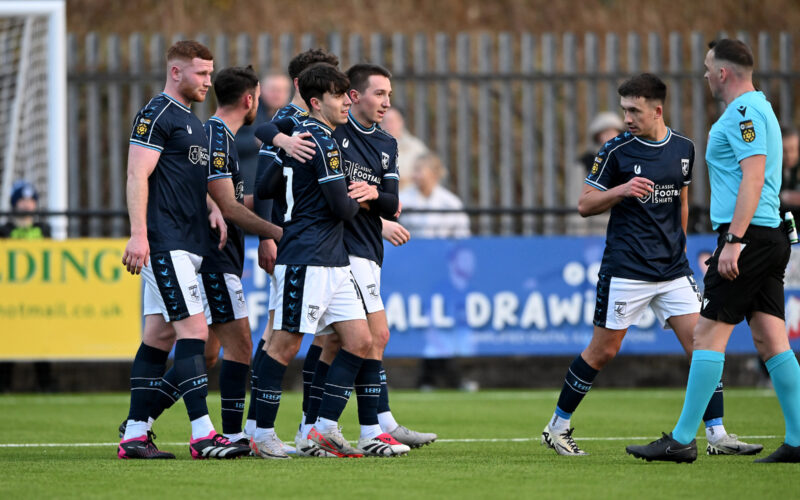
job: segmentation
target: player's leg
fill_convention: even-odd
[[[302,405],[302,413],[301,424],[297,433],[303,437],[307,435],[307,431],[303,435],[303,427],[308,419],[311,398],[312,386],[316,376],[320,383],[324,384],[325,377],[330,363],[330,360],[323,364],[324,366],[320,368],[321,374],[317,377],[317,372],[320,359],[327,336],[316,335],[312,343],[307,350],[302,369],[303,394]],[[318,412],[318,403],[316,408]],[[316,418],[315,414],[313,422]]]
[[[258,386],[256,400],[256,428],[251,438],[250,445],[252,451],[255,455],[263,458],[282,459],[289,458],[284,449],[284,445],[277,436],[274,425],[282,394],[282,383],[288,363],[296,356],[302,341],[301,313],[306,297],[306,266],[293,266],[288,270],[286,265],[276,265],[274,274],[277,292],[273,325],[273,331],[268,342],[262,348],[265,352],[256,369]],[[292,275],[288,278],[296,285],[284,287],[287,271]]]
[[[558,454],[572,456],[587,455],[572,439],[571,417],[584,397],[591,388],[594,380],[601,369],[616,356],[629,326],[637,322],[655,294],[655,284],[641,281],[623,280],[606,275],[599,275],[597,286],[593,336],[589,344],[572,362],[566,373],[564,383],[554,413],[542,433],[541,443],[555,450]]]
[[[313,371],[311,380],[308,386],[308,402],[305,408],[303,421],[295,438],[296,451],[299,455],[329,458],[336,456],[320,448],[312,441],[308,439],[309,432],[317,420],[329,368],[341,346],[339,337],[330,326],[326,327],[316,334],[312,346],[319,347],[319,355]],[[305,372],[304,375],[304,398],[306,397],[305,390]],[[307,367],[304,363],[304,372]]]
[[[274,317],[278,291],[277,284],[274,273],[268,274],[270,291],[269,295],[268,316],[267,324],[254,352],[250,366],[251,372],[250,383],[251,381],[251,390],[247,416],[244,431],[246,435],[251,436],[255,433],[256,425],[256,403],[258,382],[257,379],[257,368],[265,353],[264,345],[268,346],[273,330]]]
[[[163,374],[169,351],[174,343],[175,333],[171,326],[164,319],[160,313],[145,315],[142,340],[131,369],[131,396],[129,414],[124,424],[120,426],[121,440],[117,454],[121,458],[176,458],[173,454],[159,451],[153,442],[154,436],[151,432],[149,419],[153,405],[160,393],[158,382]],[[147,295],[147,284],[144,291]]]

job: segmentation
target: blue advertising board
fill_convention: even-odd
[[[413,239],[401,248],[387,245],[381,286],[391,337],[385,356],[404,357],[498,356],[509,355],[572,355],[581,351],[591,339],[597,275],[604,247],[604,237],[498,237],[455,240],[431,240]],[[257,238],[247,238],[243,282],[255,346],[268,320],[268,276],[257,267]],[[678,354],[684,352],[671,330],[662,328],[649,308],[638,325],[630,329],[622,345],[622,354]],[[800,256],[795,250],[787,274],[787,324],[793,347],[800,349]],[[695,235],[688,238],[687,252],[698,282],[702,284],[702,262],[716,244],[715,235]],[[742,323],[736,327],[728,345],[728,353],[755,353],[748,325]],[[303,345],[311,342],[309,335]]]

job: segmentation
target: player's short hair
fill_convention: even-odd
[[[336,95],[345,94],[350,87],[350,83],[346,75],[333,65],[326,63],[317,63],[310,66],[303,71],[298,78],[298,86],[300,94],[310,110],[311,108],[311,98],[321,99],[326,92]]]
[[[751,49],[743,42],[739,40],[730,39],[726,39],[712,40],[708,45],[709,49],[713,50],[715,59],[729,62],[740,66],[747,69],[752,69],[754,65],[754,60]]]
[[[318,63],[326,63],[338,68],[339,60],[337,56],[328,52],[321,48],[310,49],[295,56],[290,62],[288,66],[288,71],[289,77],[293,80],[298,77],[304,70],[313,64]]]
[[[213,56],[210,50],[205,45],[193,40],[183,40],[175,43],[167,50],[166,57],[167,62],[178,60],[190,61],[195,58],[198,58],[204,60],[213,60]]]
[[[780,125],[780,131],[783,138],[800,135],[800,131],[793,125],[784,123]]]
[[[376,75],[391,78],[392,76],[389,70],[380,65],[367,63],[360,63],[354,65],[348,69],[346,74],[350,82],[351,88],[356,90],[361,93],[365,91],[369,82],[369,77]]]
[[[666,98],[667,88],[664,82],[656,75],[649,73],[642,73],[623,82],[618,88],[618,94],[622,97],[642,97],[648,100],[654,100],[663,104]]]
[[[258,78],[252,66],[248,65],[247,67],[229,67],[220,71],[215,78],[213,86],[219,106],[227,106],[236,103],[241,97],[247,93],[253,94],[259,82]]]

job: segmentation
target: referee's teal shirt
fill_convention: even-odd
[[[730,103],[722,115],[710,129],[705,159],[708,167],[711,192],[710,214],[713,228],[717,229],[721,224],[730,223],[733,217],[739,186],[742,180],[741,160],[754,155],[766,155],[765,180],[760,199],[751,224],[769,227],[778,227],[781,221],[779,210],[779,194],[782,178],[782,142],[779,124],[771,105],[762,92],[753,91],[742,94]]]

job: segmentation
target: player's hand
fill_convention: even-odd
[[[733,280],[738,277],[739,273],[738,268],[738,260],[742,250],[742,243],[725,243],[718,259],[718,272],[724,279]]]
[[[258,264],[262,269],[271,274],[274,272],[274,268],[277,252],[277,246],[274,240],[270,239],[265,239],[260,242],[258,248]]]
[[[648,194],[653,192],[654,182],[643,177],[635,177],[622,186],[622,197],[631,197],[640,198]]]
[[[224,248],[227,242],[227,226],[221,213],[218,208],[214,207],[209,213],[209,223],[211,228],[217,230],[220,236],[220,242],[217,249],[221,250]]]
[[[401,216],[402,208],[402,202],[398,201],[398,207],[397,211],[394,215],[394,218],[399,218],[400,214]]]
[[[305,132],[297,135],[287,136],[284,134],[280,134],[273,139],[274,145],[281,148],[291,157],[303,163],[313,157],[315,153],[315,142],[306,139],[312,136],[310,132]]]
[[[348,188],[350,197],[360,203],[377,199],[378,197],[378,191],[376,186],[370,184],[365,181],[360,181],[358,182],[352,182]]]
[[[382,223],[382,237],[391,243],[395,246],[400,246],[408,242],[410,238],[410,232],[399,223],[393,221],[383,220]]]
[[[140,274],[142,268],[149,263],[149,243],[146,236],[134,236],[132,235],[127,244],[123,255],[122,262],[125,266],[128,272],[134,275]]]

